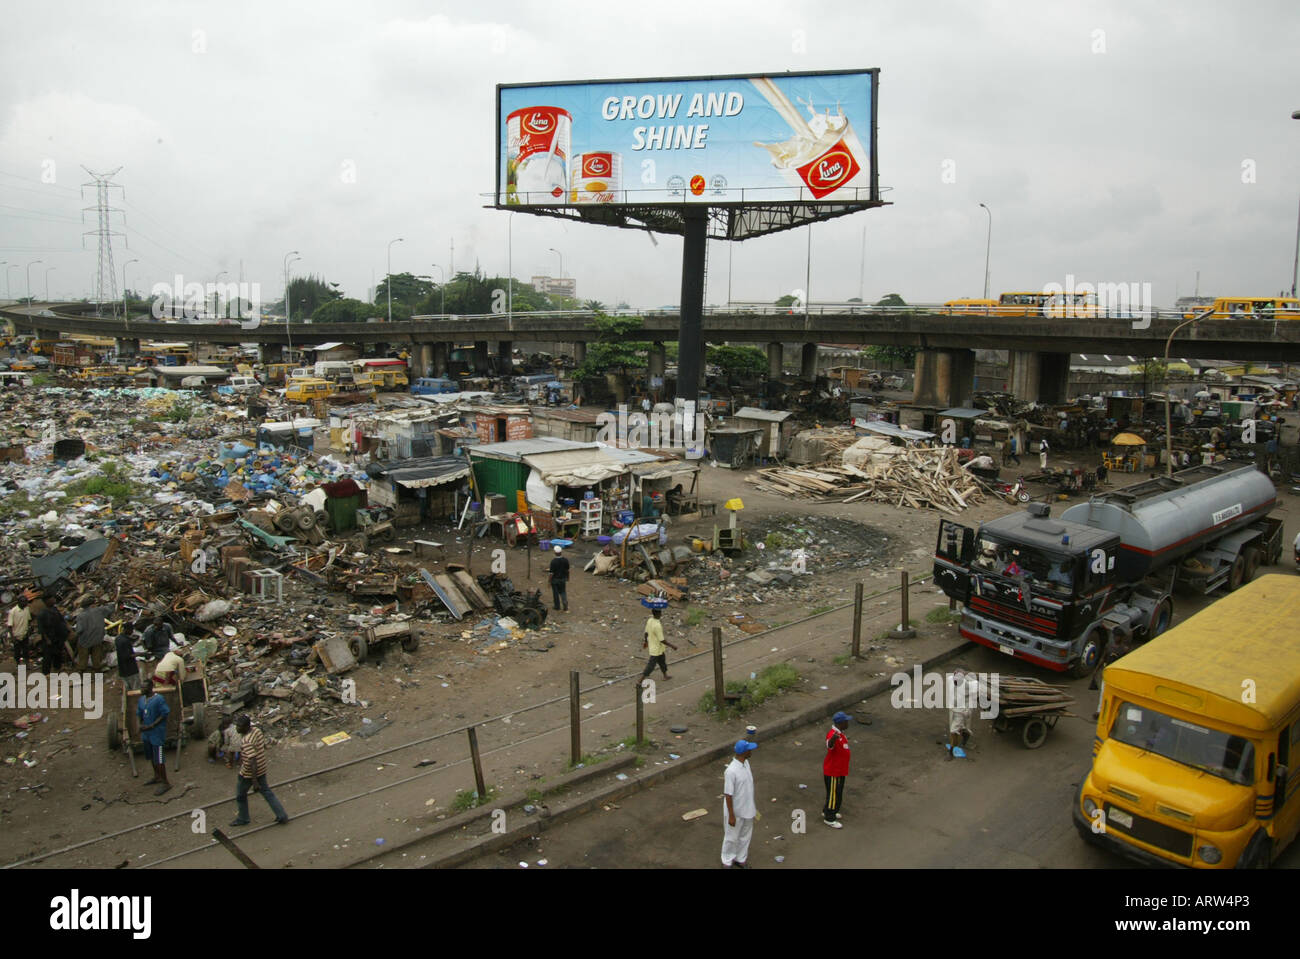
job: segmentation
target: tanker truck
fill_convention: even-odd
[[[1222,463],[1195,467],[1095,496],[1052,517],[1048,505],[1040,503],[972,529],[948,520],[941,521],[934,565],[935,583],[962,607],[962,637],[1047,668],[1082,676],[1092,672],[1108,644],[1118,641],[1143,642],[1165,631],[1172,623],[1174,587],[1206,595],[1222,587],[1234,590],[1252,579],[1260,563],[1277,563],[1283,547],[1281,521],[1268,515],[1276,504],[1276,492],[1269,478],[1249,464]]]

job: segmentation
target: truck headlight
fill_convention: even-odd
[[[1197,852],[1200,858],[1209,865],[1218,864],[1222,858],[1222,852],[1213,845],[1206,844],[1198,847]]]
[[[1090,819],[1094,819],[1098,808],[1096,802],[1090,797],[1085,797],[1083,801],[1082,806],[1086,816]]]

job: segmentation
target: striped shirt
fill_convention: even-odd
[[[266,775],[268,768],[266,753],[266,740],[260,729],[254,726],[243,736],[241,748],[241,760],[238,774],[245,779],[255,779]]]

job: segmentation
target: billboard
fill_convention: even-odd
[[[497,205],[507,207],[716,204],[792,202],[837,204],[876,201],[875,114],[878,70],[853,71],[639,80],[590,81],[497,86]]]

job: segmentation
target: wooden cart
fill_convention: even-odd
[[[207,682],[202,662],[187,666],[186,676],[180,686],[156,686],[154,691],[162,695],[170,710],[166,721],[165,748],[175,748],[177,752],[177,768],[179,768],[180,748],[195,740],[203,741],[216,727],[215,716],[209,717]],[[131,759],[133,775],[137,775],[134,759],[135,753],[144,749],[140,735],[138,707],[142,691],[123,691],[120,708],[107,714],[107,744],[110,750],[125,749]]]
[[[998,711],[993,720],[993,727],[996,732],[1018,731],[1023,745],[1029,749],[1039,748],[1046,740],[1049,731],[1054,727],[1061,716],[1072,715],[1068,711],[1074,700],[1063,692],[1065,687],[1051,685],[1033,677],[1000,676],[998,686]]]

